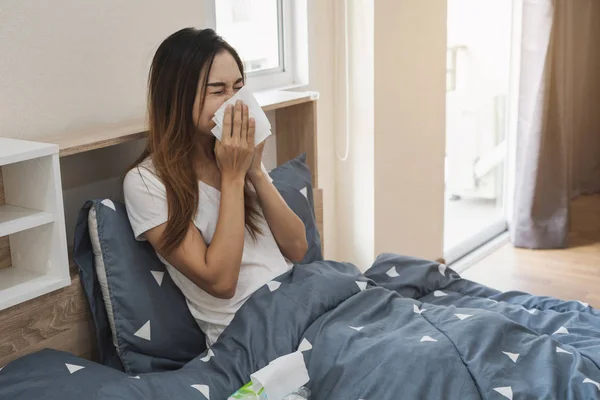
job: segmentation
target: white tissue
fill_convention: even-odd
[[[274,360],[265,367],[251,375],[251,380],[254,385],[262,386],[269,400],[280,400],[304,385],[309,381],[309,377],[302,353],[298,351],[278,358]]]
[[[211,131],[217,139],[221,141],[224,115],[226,107],[230,104],[234,106],[237,100],[240,100],[248,106],[249,117],[255,118],[256,127],[255,134],[255,145],[259,144],[267,138],[271,133],[271,126],[269,121],[261,106],[251,92],[244,86],[232,97],[223,104],[216,112],[212,120],[215,122],[216,126]]]

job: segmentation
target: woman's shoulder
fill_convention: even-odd
[[[162,192],[166,191],[164,185],[158,176],[150,157],[148,157],[128,171],[125,176],[123,182],[123,187],[126,197],[128,193],[131,194],[141,191],[155,192],[157,191]]]

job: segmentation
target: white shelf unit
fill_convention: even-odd
[[[7,308],[69,285],[70,281],[67,244],[66,239],[58,145],[4,138],[0,138],[0,267],[0,311]]]

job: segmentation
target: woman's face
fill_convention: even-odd
[[[204,71],[200,77],[193,109],[193,118],[197,125],[199,132],[206,135],[211,135],[211,131],[215,124],[212,120],[216,111],[244,85],[242,75],[234,58],[228,51],[222,51],[215,55],[212,65],[208,74],[207,86],[203,106],[200,111],[200,106],[202,102],[204,75]]]

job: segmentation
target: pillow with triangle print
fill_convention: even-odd
[[[321,245],[321,238],[317,227],[315,215],[313,190],[312,181],[312,174],[306,162],[306,154],[304,153],[280,165],[268,173],[274,184],[288,205],[299,217],[304,223],[306,231],[306,236],[308,244],[308,249],[304,259],[298,264],[306,264],[317,261],[323,261]]]
[[[94,320],[101,363],[132,374],[167,371],[178,369],[206,350],[205,337],[190,313],[183,295],[171,279],[149,243],[136,241],[126,213],[125,205],[119,202],[106,199],[87,201],[80,211],[75,231],[74,244],[74,258],[79,268],[80,277]]]

